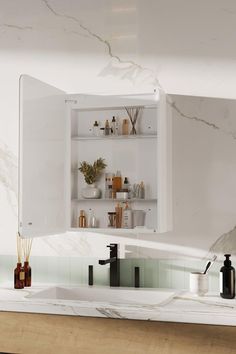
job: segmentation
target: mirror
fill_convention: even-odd
[[[235,180],[236,170],[236,101],[227,99],[174,95],[169,95],[168,100],[172,115],[172,144],[173,208],[173,231],[153,237],[147,236],[136,242],[143,242],[138,254],[145,258],[185,256],[204,258],[210,253],[219,253],[223,254],[229,252],[236,255],[236,184]],[[133,247],[134,257],[137,250]],[[129,245],[129,251],[133,248]]]
[[[23,74],[20,79],[20,119],[19,184],[19,232],[24,237],[33,237],[43,235],[47,230],[47,234],[55,234],[65,231],[65,153],[66,149],[65,130],[65,97],[64,92],[31,77]]]

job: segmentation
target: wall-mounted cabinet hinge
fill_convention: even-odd
[[[65,99],[65,103],[72,103],[77,104],[78,101],[76,100],[69,99]]]

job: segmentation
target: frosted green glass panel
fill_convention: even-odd
[[[120,259],[120,285],[126,287],[134,287],[134,267],[140,267],[140,286],[150,288],[169,288],[183,290],[183,289],[189,290],[189,273],[193,271],[203,271],[207,261],[171,259]],[[32,282],[71,284],[71,285],[82,284],[88,284],[88,266],[93,264],[94,281],[94,285],[105,286],[109,286],[109,265],[99,265],[97,258],[61,257],[31,257],[30,262],[32,269]],[[17,261],[15,256],[0,256],[0,282],[11,281],[13,285],[13,272]],[[222,264],[216,262],[209,271],[209,290],[219,292],[219,271]]]

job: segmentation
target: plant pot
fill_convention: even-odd
[[[87,184],[87,186],[86,187],[82,189],[82,197],[86,199],[99,199],[101,196],[101,190],[94,185],[96,184]]]

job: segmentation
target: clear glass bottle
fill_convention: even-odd
[[[108,227],[114,228],[116,225],[116,212],[108,212]]]
[[[107,190],[111,187],[110,186],[112,187],[112,180],[114,176],[114,173],[105,173],[105,190]]]
[[[109,122],[107,119],[105,123],[105,128],[104,133],[105,131],[105,136],[111,135],[110,134],[110,127]]]
[[[116,119],[115,128],[115,135],[118,136],[119,135],[119,131],[120,127],[118,126],[120,126],[119,122],[119,118],[117,115]]]
[[[103,127],[102,126],[99,130],[99,136],[102,137],[105,135],[105,128]]]
[[[96,218],[94,214],[93,213],[91,220],[91,228],[97,228],[98,226],[97,218]]]
[[[90,228],[96,228],[97,226],[97,220],[92,209],[89,210],[88,226]]]
[[[144,183],[142,180],[139,186],[139,191],[138,198],[141,199],[145,199],[145,188]]]
[[[97,121],[95,121],[93,127],[93,135],[95,136],[99,136],[99,125]]]
[[[126,229],[130,229],[134,226],[131,225],[133,225],[132,220],[132,211],[129,206],[127,202],[126,201],[125,209],[124,207],[123,214],[122,227]]]

